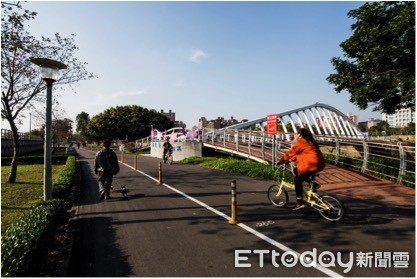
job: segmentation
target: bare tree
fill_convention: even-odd
[[[61,71],[61,76],[54,84],[55,87],[59,86],[76,84],[78,81],[90,79],[94,77],[92,73],[87,72],[85,68],[87,63],[79,61],[74,57],[77,49],[74,39],[74,34],[69,38],[63,38],[57,32],[52,39],[44,37],[38,39],[30,35],[27,30],[26,21],[33,20],[36,16],[36,12],[25,10],[18,4],[2,3],[1,31],[2,51],[1,66],[2,92],[2,106],[1,113],[2,119],[7,120],[12,130],[14,149],[10,175],[7,182],[13,183],[16,179],[19,150],[19,141],[17,123],[22,112],[35,105],[36,102],[43,101],[45,97],[38,93],[46,89],[45,83],[39,78],[37,66],[33,65],[28,59],[32,57],[41,57],[53,59],[64,63],[69,67],[65,70]]]

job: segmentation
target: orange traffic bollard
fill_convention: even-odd
[[[236,180],[232,180],[231,183],[231,192],[232,196],[231,201],[231,207],[232,215],[230,221],[229,219],[229,224],[233,224],[234,225],[239,223],[239,221],[237,219],[237,208],[236,189]]]
[[[163,181],[162,183],[162,162],[159,162],[159,171],[158,169],[159,178],[158,185],[162,185]]]

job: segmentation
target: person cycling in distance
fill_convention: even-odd
[[[166,155],[168,152],[172,152],[172,146],[169,141],[170,141],[170,137],[167,137],[164,143],[163,144],[163,160],[165,164],[167,157],[166,159]]]
[[[304,128],[298,129],[297,139],[293,146],[285,153],[277,163],[278,164],[282,164],[291,161],[296,161],[296,167],[294,170],[294,182],[296,194],[296,199],[293,210],[297,210],[306,207],[303,198],[303,182],[308,180],[312,174],[323,170],[325,166],[325,160],[323,155],[319,148],[318,144],[311,133],[311,132]]]

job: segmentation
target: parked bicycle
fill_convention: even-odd
[[[346,214],[346,210],[344,204],[334,196],[317,192],[317,190],[321,185],[314,180],[317,174],[313,174],[309,179],[308,182],[303,185],[309,189],[305,189],[303,197],[307,205],[318,211],[321,216],[325,219],[332,222],[338,222],[342,221]],[[285,175],[286,163],[276,169],[278,174],[277,184],[270,186],[268,190],[268,198],[272,204],[277,207],[282,208],[286,206],[289,200],[287,189],[295,190],[295,185],[289,182],[285,181]],[[282,168],[282,176],[280,179],[280,167]]]

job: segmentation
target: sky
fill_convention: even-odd
[[[371,118],[380,119],[380,114],[370,110],[361,111],[349,102],[350,95],[347,91],[338,94],[325,78],[335,71],[330,61],[332,57],[344,56],[339,44],[352,35],[351,25],[355,22],[346,15],[350,10],[359,8],[364,2],[187,2],[95,2],[76,1],[72,2],[31,1],[22,3],[23,8],[38,12],[37,18],[30,21],[29,33],[37,37],[44,36],[52,38],[55,32],[65,37],[76,34],[75,42],[79,49],[75,57],[89,64],[85,68],[99,77],[81,82],[73,89],[66,87],[54,94],[60,95],[59,101],[68,118],[74,120],[79,113],[86,112],[92,117],[112,107],[128,105],[135,105],[166,112],[170,110],[176,113],[176,120],[184,122],[190,128],[198,123],[200,116],[210,120],[218,117],[254,120],[273,113],[279,113],[320,102],[332,106],[341,111],[358,115],[361,122]],[[29,116],[20,127],[21,132],[29,131]],[[32,119],[32,130],[37,127]]]

